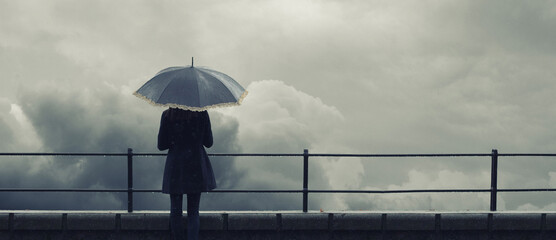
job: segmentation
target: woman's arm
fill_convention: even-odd
[[[162,151],[165,150],[169,149],[170,145],[168,133],[168,127],[166,122],[167,120],[166,116],[166,112],[167,111],[163,112],[161,119],[159,132],[158,135],[158,149]]]
[[[210,118],[208,114],[209,113],[205,111],[203,114],[204,114],[205,122],[205,131],[204,135],[203,144],[205,147],[210,148],[213,144],[213,137],[211,127]]]

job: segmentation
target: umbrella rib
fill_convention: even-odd
[[[226,79],[220,79],[216,76],[210,73],[211,72],[200,71],[200,75],[205,75],[204,79],[206,79],[207,83],[213,84],[216,89],[221,88],[221,89],[225,89],[226,91],[221,92],[220,97],[227,100],[222,102],[219,104],[232,103],[238,102],[237,101],[237,97],[234,95],[233,90],[228,87],[228,86],[222,81]],[[206,106],[211,106],[219,103],[213,103],[211,102],[206,104]]]
[[[149,101],[153,103],[157,103],[157,102],[163,94],[159,94],[156,96],[152,94],[148,94],[150,93],[148,89],[154,85],[156,85],[156,83],[154,83],[154,79],[158,77],[162,74],[167,74],[165,75],[172,74],[165,71],[163,70],[150,80],[134,93],[134,95],[135,95]]]
[[[159,102],[162,97],[166,91],[167,91],[169,86],[170,86],[170,83],[174,80],[170,80],[168,84],[164,87],[164,89],[158,97],[157,96],[156,102]],[[178,70],[177,71],[172,73],[172,76],[176,75]],[[165,103],[164,105],[166,105]]]
[[[201,68],[200,71],[210,76],[218,76],[220,75],[224,77],[223,79],[229,79],[232,81],[225,81],[227,82],[221,81],[216,81],[227,89],[228,89],[231,94],[233,97],[239,99],[237,100],[244,98],[241,96],[245,95],[246,91],[243,87],[229,76],[223,73],[209,69],[203,68]],[[233,88],[235,87],[243,90],[241,93],[235,92]],[[235,101],[238,102],[240,101]]]
[[[198,71],[198,68],[194,68],[193,66],[193,70],[195,81],[194,81],[196,85],[198,96],[198,98],[197,98],[199,102],[198,101],[198,106],[201,107],[202,107],[201,104],[201,93],[199,87],[199,79],[197,71]]]

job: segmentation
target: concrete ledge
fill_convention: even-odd
[[[115,215],[111,214],[110,215],[104,214],[67,214],[67,229],[70,230],[114,230],[116,227]]]
[[[121,230],[145,230],[149,231],[153,230],[158,231],[165,231],[169,230],[169,214],[165,213],[148,213],[144,214],[140,213],[128,213],[124,214],[121,214]],[[223,219],[222,214],[210,213],[208,214],[201,214],[200,216],[201,230],[223,230]],[[184,225],[187,230],[187,214],[184,214],[183,219]]]
[[[9,228],[9,214],[7,213],[0,213],[0,230],[8,230]]]
[[[442,236],[449,239],[482,239],[491,236],[495,239],[537,239],[541,236],[556,236],[556,213],[500,213],[485,212],[468,213],[445,213],[409,212],[405,213],[349,212],[330,213],[312,212],[308,213],[294,212],[221,212],[201,213],[201,239],[357,239],[438,239]],[[43,213],[18,211],[11,212],[0,212],[0,239],[113,239],[169,239],[169,212],[157,212],[129,213],[121,211],[113,212],[59,212]],[[184,214],[184,225],[188,216]]]
[[[228,230],[278,230],[278,223],[276,214],[258,214],[252,213],[254,214],[234,214],[229,216],[228,221]]]
[[[322,214],[324,213],[300,213],[298,214],[282,214],[282,230],[327,230],[329,227],[329,221],[328,223],[329,218],[328,213]]]
[[[488,230],[488,213],[480,214],[464,214],[453,213],[449,214],[441,214],[441,229],[444,230]]]
[[[541,224],[541,214],[493,214],[493,221],[492,226],[493,230],[515,230],[513,231],[522,230],[540,230]]]
[[[547,214],[546,215],[546,230],[556,230],[556,213],[551,213]]]
[[[167,214],[154,213],[144,214],[129,213],[127,214],[121,214],[121,230],[169,230],[169,215]]]
[[[14,214],[14,217],[12,225],[14,230],[62,230],[62,224],[63,214],[32,213],[28,214],[22,213]]]
[[[121,226],[121,230],[142,230],[146,229],[145,218],[145,214],[144,214],[128,213],[130,214],[126,214],[120,215]]]
[[[357,213],[352,214],[340,213],[338,214],[334,214],[333,223],[333,230],[382,230],[382,214]]]
[[[435,231],[435,214],[433,213],[429,214],[425,213],[420,214],[402,213],[394,213],[392,214],[387,214],[386,221],[386,230],[389,231],[393,230],[396,231],[402,230],[409,231]]]
[[[201,213],[200,216],[200,225],[201,223],[200,229],[203,230],[225,230],[224,218],[224,214],[214,213]]]
[[[169,230],[169,214],[159,213],[146,213],[148,214],[144,214],[144,229],[147,230]],[[126,215],[127,214],[122,214],[122,217]]]

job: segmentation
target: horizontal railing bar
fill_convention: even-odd
[[[490,189],[425,189],[421,190],[417,189],[418,190],[309,190],[309,192],[314,193],[378,193],[382,194],[391,193],[431,193],[454,192],[490,192]]]
[[[228,189],[224,189],[222,190],[213,190],[210,192],[209,193],[215,192],[228,193],[301,193],[304,191],[302,190],[236,190]]]
[[[131,155],[136,156],[143,157],[160,156],[165,156],[168,154],[166,153],[134,153]]]
[[[126,156],[129,154],[125,153],[0,153],[0,156]]]
[[[272,157],[296,157],[303,156],[303,154],[275,154],[255,153],[240,153],[236,154],[228,153],[208,153],[208,156],[217,157],[239,157],[243,156],[248,157],[263,157],[267,156]],[[134,153],[133,156],[143,157],[158,156],[165,156],[168,154],[164,153]]]
[[[542,191],[551,192],[556,191],[556,189],[552,188],[538,188],[536,189],[497,189],[498,192],[544,192]]]
[[[45,189],[25,188],[19,188],[15,189],[11,188],[0,188],[0,192],[128,192],[128,190],[126,189]]]
[[[405,190],[401,189],[399,190],[307,190],[311,193],[431,193],[454,192],[490,192],[490,189],[427,189]],[[49,189],[27,188],[0,188],[0,192],[128,192],[128,189]],[[302,193],[304,190],[263,190],[219,189],[210,191],[209,193]],[[498,189],[498,192],[552,192],[556,191],[556,188],[543,188],[527,189],[522,188],[518,189]],[[153,189],[134,189],[133,192],[161,192],[161,190]]]
[[[491,154],[309,154],[308,157],[462,157],[469,156],[491,156]],[[0,153],[0,156],[127,156],[127,153]],[[301,154],[279,154],[257,153],[240,153],[236,154],[220,153],[210,153],[207,155],[218,157],[222,156],[247,157],[251,156],[264,157],[301,157],[305,155]],[[166,156],[166,153],[133,153],[133,156],[145,157],[154,156]]]
[[[523,156],[530,156],[534,157],[538,156],[551,157],[555,157],[556,155],[556,154],[549,153],[545,154],[535,153],[499,153],[498,156],[510,157]]]
[[[302,154],[272,154],[256,153],[252,153],[234,154],[226,154],[212,153],[207,154],[210,156],[260,156],[265,157],[263,156],[274,157],[296,157],[305,156]]]
[[[0,192],[128,192],[128,189],[48,189],[26,188],[0,188]],[[216,193],[220,192],[223,193],[302,193],[304,190],[242,190],[226,189],[221,190],[213,190],[209,193]],[[161,190],[151,189],[135,189],[131,192],[148,192],[152,193],[157,192],[161,192]]]
[[[250,190],[230,189],[216,189],[211,191],[207,193],[301,193],[304,191],[302,190]],[[141,189],[137,190],[133,190],[133,192],[161,192],[161,190],[149,189]]]
[[[491,154],[309,154],[309,157],[486,157],[491,156]]]
[[[292,154],[272,153],[208,153],[208,156],[219,157],[228,157],[226,156],[233,157],[298,157],[305,156],[302,154]],[[165,156],[168,154],[164,153],[134,153],[133,156],[145,157],[154,156]]]
[[[128,153],[0,153],[0,156],[128,156]],[[253,153],[229,154],[227,153],[210,153],[207,155],[216,157],[225,156],[244,156],[249,157],[251,156],[256,157],[258,156],[263,157],[267,156],[272,157],[299,157],[304,155],[302,154],[275,154]],[[143,157],[158,156],[166,156],[168,153],[132,153],[133,156]]]
[[[313,153],[307,155],[310,157],[382,157],[486,157],[493,155],[489,153],[482,153],[446,154],[317,154]],[[100,156],[104,157],[111,156],[127,156],[127,153],[0,153],[0,156]],[[305,154],[291,154],[269,153],[209,153],[208,156],[221,157],[229,156],[232,157],[301,157]],[[556,157],[556,154],[552,153],[499,153],[498,156],[511,157],[527,156],[536,157]],[[140,157],[161,156],[166,156],[168,153],[134,153],[131,155]]]

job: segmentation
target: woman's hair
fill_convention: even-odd
[[[166,113],[169,120],[173,121],[182,120],[187,120],[191,119],[200,115],[200,112],[191,111],[189,110],[185,110],[177,108],[170,108]]]
[[[205,124],[202,112],[198,112],[187,110],[180,109],[176,108],[171,108],[165,112],[165,116],[171,125],[172,132],[171,136],[172,142],[194,142],[200,137],[202,137],[202,133],[204,130],[203,125]]]

